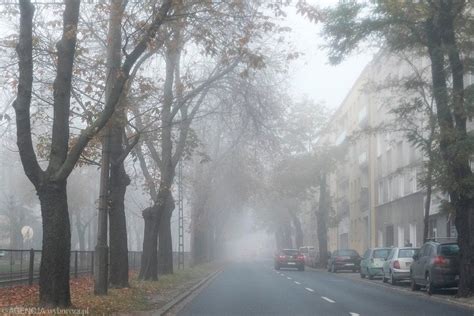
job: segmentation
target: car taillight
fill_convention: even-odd
[[[298,260],[303,261],[304,260],[304,256],[303,255],[299,255],[297,258]]]
[[[394,260],[393,267],[396,269],[400,269],[400,264],[398,260],[396,260],[395,262]]]
[[[287,257],[283,255],[281,255],[280,254],[279,259],[284,259]]]
[[[448,262],[446,258],[442,256],[436,256],[433,260],[433,264],[435,265],[444,266],[442,265],[447,265]]]

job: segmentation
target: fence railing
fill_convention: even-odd
[[[18,283],[27,283],[31,285],[39,278],[39,274],[41,257],[41,251],[32,249],[28,250],[8,249],[0,249],[0,287]],[[89,274],[93,274],[94,260],[94,251],[71,251],[70,256],[70,272],[71,276],[76,278],[81,275]],[[139,269],[141,262],[141,252],[135,251],[129,251],[128,255],[129,269],[135,270]]]

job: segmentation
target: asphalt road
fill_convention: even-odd
[[[178,315],[186,315],[312,315],[376,316],[383,315],[439,315],[474,316],[474,311],[463,307],[438,301],[427,296],[393,289],[387,286],[380,286],[338,274],[332,274],[320,271],[274,270],[271,262],[252,262],[231,264],[192,300]]]

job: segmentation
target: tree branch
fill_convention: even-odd
[[[131,54],[127,55],[121,69],[121,71],[117,78],[108,78],[108,80],[117,80],[113,86],[110,97],[101,114],[92,125],[85,129],[79,136],[77,141],[70,151],[65,161],[62,166],[56,174],[56,178],[61,179],[67,178],[73,169],[82,152],[89,142],[105,125],[114,113],[115,108],[119,101],[133,66],[145,51],[149,42],[155,35],[160,26],[162,25],[171,7],[172,0],[165,0],[154,17],[151,24]]]
[[[19,41],[16,49],[19,59],[19,79],[18,84],[17,97],[13,104],[16,113],[17,135],[17,144],[24,171],[26,175],[35,186],[39,185],[43,172],[40,167],[33,147],[31,129],[30,112],[32,92],[33,74],[32,39],[33,17],[35,8],[29,0],[24,0],[19,2],[20,10],[20,30]]]

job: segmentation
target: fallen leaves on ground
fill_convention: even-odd
[[[72,278],[70,282],[71,290],[71,297],[73,308],[79,309],[88,310],[90,315],[105,315],[117,312],[122,312],[152,310],[159,308],[178,295],[195,284],[200,280],[216,269],[217,265],[207,264],[176,271],[173,275],[160,276],[159,281],[142,281],[138,280],[137,273],[133,272],[130,275],[130,288],[114,289],[109,289],[107,296],[97,296],[93,294],[94,286],[94,282],[91,276],[76,278]],[[26,307],[31,307],[38,306],[38,300],[39,290],[38,285],[21,285],[5,288],[0,288],[0,308],[17,306]]]

